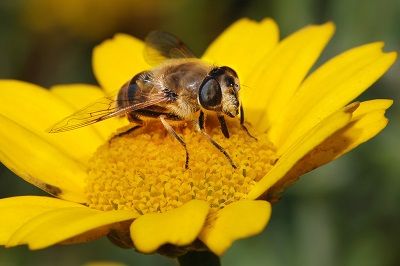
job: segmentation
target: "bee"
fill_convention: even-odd
[[[76,129],[114,117],[126,116],[134,126],[126,131],[111,138],[122,136],[146,125],[146,120],[159,120],[165,128],[184,148],[186,152],[185,168],[188,169],[189,163],[189,154],[185,142],[169,123],[191,122],[197,131],[202,133],[226,158],[234,169],[237,168],[228,153],[216,142],[211,137],[205,130],[205,115],[215,115],[218,119],[223,135],[229,139],[229,133],[224,116],[234,118],[240,114],[240,124],[250,137],[254,138],[244,125],[244,112],[239,97],[240,83],[237,73],[231,68],[227,66],[219,67],[197,58],[194,54],[183,42],[173,35],[166,32],[156,31],[151,33],[146,37],[144,54],[146,61],[155,66],[151,69],[137,74],[127,82],[115,93],[102,98],[67,117],[49,128],[46,132],[53,133],[63,132]]]

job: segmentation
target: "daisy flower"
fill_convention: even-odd
[[[337,158],[378,134],[388,124],[384,114],[393,101],[380,99],[350,103],[387,71],[398,56],[395,52],[382,52],[383,42],[372,43],[351,49],[329,60],[310,74],[310,70],[334,32],[334,23],[308,26],[280,41],[277,24],[269,18],[258,22],[242,18],[224,31],[206,50],[201,58],[218,66],[229,66],[237,71],[242,84],[241,97],[246,115],[245,125],[257,140],[250,137],[241,126],[238,118],[226,121],[231,137],[226,139],[212,117],[206,123],[209,135],[228,152],[237,167],[233,169],[224,156],[201,134],[193,130],[190,125],[175,128],[186,143],[190,156],[189,169],[185,169],[185,150],[158,122],[109,141],[110,136],[128,125],[127,119],[112,119],[75,130],[58,134],[45,133],[46,128],[85,105],[117,89],[134,75],[151,68],[143,58],[144,42],[122,33],[96,47],[93,56],[93,68],[101,88],[82,84],[56,86],[48,90],[32,84],[14,80],[0,80],[0,158],[2,163],[22,178],[49,193],[50,197],[24,196],[0,199],[0,244],[9,247],[26,244],[31,249],[41,249],[57,244],[69,244],[89,241],[106,236],[116,245],[148,254],[157,253],[172,257],[178,257],[195,250],[209,250],[220,257],[237,239],[253,236],[261,232],[266,226],[271,214],[271,204],[278,201],[285,189],[302,175]]]

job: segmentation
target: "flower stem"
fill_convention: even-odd
[[[220,259],[218,256],[213,253],[209,251],[191,251],[179,257],[178,258],[178,265],[181,266],[221,266]]]

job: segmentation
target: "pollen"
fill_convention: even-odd
[[[238,169],[234,169],[225,156],[214,146],[207,139],[201,132],[194,131],[188,127],[174,127],[186,144],[189,155],[189,168],[185,170],[185,148],[158,123],[151,124],[127,134],[121,135],[113,138],[100,147],[89,162],[86,192],[90,208],[106,211],[113,210],[131,210],[142,214],[160,212],[164,212],[178,207],[193,199],[203,200],[209,202],[213,212],[233,202],[245,199],[247,194],[252,188],[272,167],[277,160],[273,145],[268,139],[265,133],[257,133],[253,128],[249,127],[251,133],[257,140],[248,135],[238,122],[229,120],[227,124],[230,134],[230,138],[224,137],[219,126],[208,127],[207,131],[212,138],[225,149]]]

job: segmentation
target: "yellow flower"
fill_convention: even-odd
[[[5,80],[0,82],[1,103],[0,158],[3,163],[22,178],[49,193],[55,197],[24,196],[1,199],[0,244],[9,247],[26,244],[32,249],[40,249],[56,244],[68,244],[89,241],[107,235],[112,242],[123,247],[133,247],[144,254],[157,252],[170,256],[178,256],[190,250],[208,249],[220,256],[237,239],[252,236],[262,231],[268,222],[271,211],[270,203],[276,202],[286,188],[303,174],[335,159],[376,135],[386,126],[385,110],[392,104],[392,100],[375,100],[348,104],[387,71],[397,57],[397,53],[382,53],[382,43],[368,44],[349,50],[330,60],[307,76],[309,71],[334,32],[334,26],[331,22],[320,26],[308,26],[279,42],[278,27],[273,20],[266,19],[258,23],[247,19],[242,19],[233,24],[208,48],[202,58],[218,65],[228,65],[238,72],[242,84],[241,95],[249,130],[259,141],[250,138],[240,126],[239,118],[227,121],[231,137],[226,139],[212,120],[207,121],[207,131],[231,156],[238,169],[234,170],[223,155],[200,134],[187,127],[178,131],[187,144],[190,156],[189,169],[184,169],[185,155],[183,147],[157,123],[109,142],[108,138],[120,128],[128,124],[125,120],[112,119],[73,131],[57,134],[49,134],[43,131],[52,124],[90,102],[117,88],[138,72],[149,69],[142,56],[143,42],[127,35],[119,34],[95,48],[93,62],[95,74],[103,90],[87,85],[56,86],[48,90],[19,81]]]

